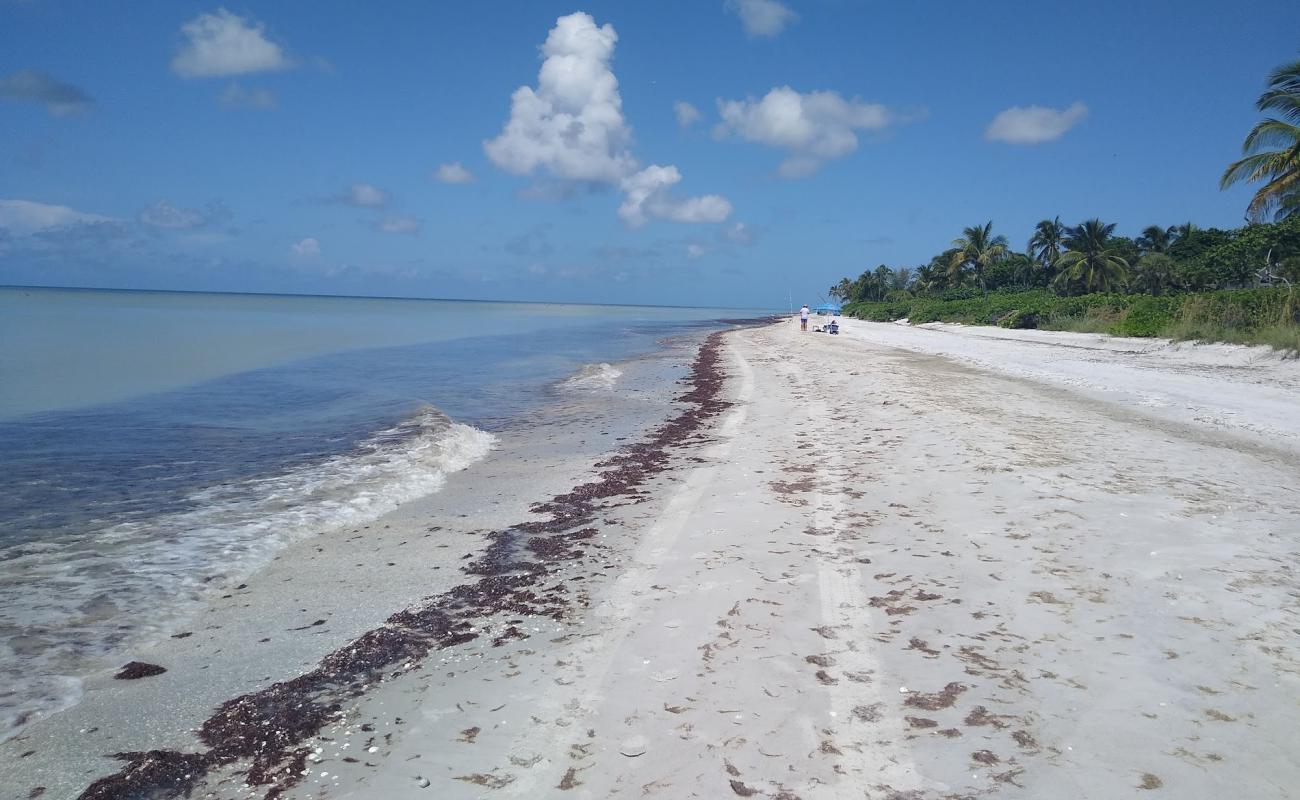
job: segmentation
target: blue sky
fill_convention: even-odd
[[[474,2],[362,6],[340,2],[115,4],[0,0],[0,284],[778,307],[816,299],[832,282],[880,264],[915,266],[941,250],[966,226],[990,220],[1021,249],[1038,219],[1102,217],[1130,236],[1152,223],[1239,226],[1251,187],[1219,192],[1217,178],[1258,116],[1252,105],[1271,69],[1298,56],[1300,9],[1294,2],[1095,2],[1089,4],[752,0],[669,2]]]

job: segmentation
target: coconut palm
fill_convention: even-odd
[[[1167,229],[1170,246],[1176,243],[1187,239],[1200,229],[1191,221],[1178,225],[1172,226]]]
[[[1064,241],[1067,250],[1059,258],[1057,264],[1060,271],[1053,285],[1062,290],[1078,289],[1083,292],[1110,291],[1123,285],[1127,278],[1129,264],[1116,253],[1110,242],[1115,223],[1104,223],[1098,219],[1091,219],[1069,229]]]
[[[1159,296],[1177,284],[1177,265],[1173,258],[1162,252],[1150,252],[1138,260],[1134,268],[1133,286],[1136,290]]]
[[[949,263],[949,279],[959,279],[967,270],[974,273],[983,291],[987,294],[985,276],[987,268],[1003,259],[1007,252],[1008,243],[1006,237],[1001,235],[994,236],[991,232],[992,221],[982,226],[973,226],[964,229],[963,236],[953,241],[953,246],[956,250]]]
[[[1171,227],[1166,229],[1156,225],[1152,225],[1145,228],[1136,240],[1137,246],[1145,253],[1165,253],[1172,243],[1175,229]]]
[[[933,292],[941,290],[946,284],[946,279],[944,273],[938,269],[932,263],[919,266],[915,272],[914,287],[921,292]]]
[[[1044,219],[1037,224],[1033,235],[1030,239],[1028,245],[1028,253],[1033,257],[1046,269],[1052,267],[1059,256],[1066,229],[1058,216],[1051,220]]]
[[[1255,222],[1279,221],[1300,210],[1300,59],[1275,70],[1269,77],[1268,89],[1257,99],[1256,106],[1261,112],[1277,114],[1265,118],[1250,131],[1242,145],[1243,158],[1230,164],[1221,177],[1221,189],[1242,181],[1262,183],[1247,208],[1247,217]]]

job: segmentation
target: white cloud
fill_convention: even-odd
[[[640,226],[650,218],[666,219],[671,221],[692,223],[707,222],[722,222],[731,214],[732,206],[725,198],[715,195],[680,199],[671,197],[668,190],[681,180],[681,175],[675,166],[653,165],[623,180],[620,185],[626,197],[618,212],[620,217],[633,226]]]
[[[530,174],[540,168],[561,179],[613,183],[635,171],[635,161],[627,148],[631,134],[623,119],[617,81],[609,66],[618,37],[611,24],[597,27],[592,17],[582,12],[559,18],[542,48],[545,59],[539,72],[537,89],[522,86],[512,94],[511,116],[500,136],[484,144],[488,156],[502,169],[517,174]]]
[[[613,185],[627,196],[618,214],[630,224],[639,226],[652,217],[684,222],[721,221],[731,212],[731,204],[717,195],[684,199],[671,198],[667,190],[682,179],[675,167],[653,165],[642,170],[630,151],[631,131],[623,117],[617,79],[609,67],[618,37],[612,25],[597,26],[591,15],[579,12],[558,19],[541,50],[545,58],[539,72],[536,89],[523,85],[512,94],[511,115],[499,137],[483,143],[486,154],[499,167],[514,174],[531,175],[540,170],[563,182]]]
[[[177,208],[165,199],[143,209],[136,218],[143,224],[153,227],[169,229],[190,229],[199,227],[205,224],[207,220],[204,214],[198,210]]]
[[[321,250],[319,241],[315,238],[309,237],[291,245],[290,250],[291,255],[297,258],[304,259],[312,259],[320,256]]]
[[[58,80],[38,71],[27,69],[0,78],[0,97],[15,100],[36,102],[45,106],[47,112],[53,116],[66,116],[88,110],[92,106],[94,101],[86,92],[75,86]]]
[[[346,204],[360,207],[373,208],[378,208],[386,206],[390,199],[389,194],[383,190],[370,184],[358,183],[352,185],[337,199]]]
[[[221,105],[229,109],[247,108],[265,110],[277,108],[277,101],[275,93],[268,89],[256,87],[246,89],[237,82],[233,82],[219,95],[218,100]]]
[[[473,174],[458,161],[440,165],[431,176],[437,181],[448,184],[465,184],[473,182],[475,178]]]
[[[760,100],[752,99],[727,101],[719,100],[718,105],[722,121],[714,130],[719,138],[729,135],[787,150],[789,154],[778,170],[783,177],[800,177],[816,171],[825,161],[842,157],[856,150],[858,143],[857,130],[874,131],[884,129],[896,120],[897,116],[885,106],[855,99],[847,100],[834,91],[816,91],[803,94],[786,86],[773,89]]]
[[[985,133],[985,139],[1013,144],[1037,144],[1058,139],[1087,116],[1088,108],[1081,102],[1075,102],[1067,108],[1060,110],[1040,106],[1012,107],[1002,111],[992,120]]]
[[[374,227],[381,232],[391,234],[404,234],[413,235],[420,231],[422,224],[418,219],[408,216],[390,216],[379,220]]]
[[[679,127],[686,128],[690,126],[701,118],[701,113],[693,104],[683,101],[676,101],[674,104],[674,111]]]
[[[188,78],[234,75],[286,69],[292,65],[279,46],[265,37],[263,24],[234,14],[220,7],[215,14],[202,14],[181,26],[181,31],[187,41],[171,61],[171,70],[181,77]]]
[[[81,223],[116,222],[113,218],[91,213],[80,212],[66,206],[49,204],[26,200],[0,199],[0,229],[14,235],[25,235]]]
[[[799,16],[777,0],[727,0],[725,6],[728,11],[739,16],[746,34],[752,37],[773,37],[781,33],[787,25],[797,20]]]
[[[686,247],[686,253],[689,258],[694,260],[702,257],[707,253],[707,249],[703,246],[697,243],[689,243]]]

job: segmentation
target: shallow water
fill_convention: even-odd
[[[363,299],[0,289],[0,476],[0,740],[32,719],[77,702],[80,676],[103,667],[129,648],[165,633],[207,594],[245,578],[289,542],[327,529],[369,521],[409,500],[437,491],[449,473],[470,467],[492,447],[493,433],[527,419],[530,412],[572,391],[617,391],[619,371],[608,363],[653,350],[670,335],[716,328],[719,316],[739,316],[735,310],[570,306]]]

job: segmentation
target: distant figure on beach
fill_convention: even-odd
[[[806,331],[807,329],[808,322],[810,311],[809,307],[804,303],[800,311],[801,331]]]

